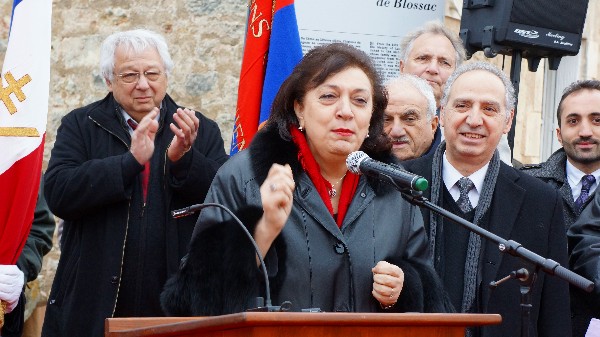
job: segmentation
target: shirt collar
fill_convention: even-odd
[[[129,119],[131,119],[133,120],[135,124],[139,124],[119,105],[119,110],[121,113],[125,122]],[[161,104],[159,108],[159,112],[155,118],[155,120],[159,121],[162,109],[162,101]],[[133,130],[131,127],[128,123],[125,123],[130,134],[134,133],[133,132]]]
[[[572,164],[571,164],[567,158],[566,163],[566,174],[569,186],[571,187],[572,193],[575,201],[578,197],[581,192],[582,185],[581,180],[585,173],[577,168]],[[590,194],[595,190],[598,184],[600,177],[600,169],[591,173],[596,179],[596,183],[592,185],[590,190]]]
[[[444,153],[443,158],[442,177],[446,187],[455,200],[457,200],[459,196],[459,190],[456,184],[459,179],[463,177],[455,167],[447,160],[446,153]],[[483,186],[486,174],[489,166],[489,161],[488,163],[467,177],[472,181],[475,187],[471,192],[470,190],[469,197],[474,208],[477,205]]]
[[[443,158],[443,168],[442,173],[444,182],[447,187],[451,187],[455,185],[458,180],[463,177],[453,165],[448,161],[445,152]],[[486,173],[489,166],[489,162],[478,170],[467,177],[474,183],[476,190],[480,193],[482,189]]]

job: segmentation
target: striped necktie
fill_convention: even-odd
[[[592,175],[584,175],[581,180],[582,184],[581,192],[579,196],[575,202],[575,205],[577,210],[581,210],[582,207],[585,203],[589,197],[589,192],[591,187],[595,182],[595,177]]]
[[[463,213],[467,213],[473,210],[472,205],[468,196],[469,191],[474,188],[474,183],[468,178],[462,176],[457,183],[460,193],[460,195],[457,201],[457,204]]]

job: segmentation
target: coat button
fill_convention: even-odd
[[[111,282],[112,284],[116,284],[118,283],[118,279],[120,279],[116,276],[112,276],[111,278]]]
[[[363,192],[359,195],[363,198],[367,197],[366,196],[366,193]]]
[[[345,250],[345,249],[344,245],[340,242],[339,242],[334,245],[335,252],[338,254],[344,254]]]

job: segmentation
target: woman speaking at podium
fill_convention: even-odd
[[[248,150],[238,153],[222,166],[214,179],[205,202],[224,205],[236,214],[251,233],[266,264],[274,303],[291,302],[291,311],[313,308],[328,312],[447,312],[439,280],[429,264],[429,251],[419,209],[405,201],[395,189],[374,179],[349,173],[346,163],[347,155],[361,149],[373,159],[389,163],[394,161],[389,141],[383,133],[383,113],[387,103],[387,97],[378,74],[368,56],[364,52],[345,44],[337,43],[313,48],[300,62],[282,85],[273,103],[270,117],[263,128],[258,132]],[[253,245],[233,218],[219,208],[204,208],[196,225],[187,257],[182,261],[179,272],[168,281],[161,297],[165,313],[172,316],[220,315],[244,311],[253,307],[250,302],[258,296],[264,296],[264,282]]]

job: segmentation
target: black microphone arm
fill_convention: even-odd
[[[259,260],[261,269],[264,277],[266,294],[265,307],[261,308],[262,304],[258,304],[260,308],[253,309],[249,309],[249,311],[288,311],[292,303],[285,301],[282,306],[273,306],[271,301],[270,290],[270,285],[266,266],[256,242],[248,230],[237,216],[228,208],[223,205],[216,203],[206,203],[202,204],[197,204],[180,209],[171,211],[172,218],[178,218],[187,216],[208,207],[217,207],[222,209],[228,213],[242,229],[252,244]]]
[[[527,249],[517,242],[513,240],[506,240],[444,209],[432,203],[425,198],[418,192],[405,191],[401,191],[403,197],[412,204],[426,208],[441,216],[461,225],[470,231],[475,233],[484,238],[497,244],[499,250],[503,253],[507,253],[520,258],[538,267],[548,274],[557,276],[562,279],[587,292],[591,292],[595,286],[593,282],[577,274],[562,266],[557,262],[543,257]]]

